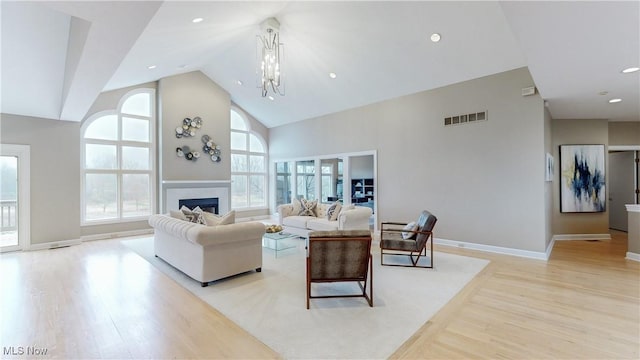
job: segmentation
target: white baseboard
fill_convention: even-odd
[[[154,232],[152,227],[148,229],[134,230],[128,231],[108,233],[91,235],[82,236],[81,239],[83,241],[89,241],[110,239],[124,237],[138,236],[140,235],[153,234]]]
[[[583,240],[611,240],[611,234],[561,234],[559,235],[554,235],[553,238],[554,241],[562,241]]]
[[[81,239],[73,239],[69,240],[65,240],[49,242],[44,243],[32,244],[25,250],[32,251],[53,249],[81,244]]]
[[[631,252],[627,252],[625,258],[629,260],[640,262],[640,254]]]
[[[489,245],[465,242],[436,238],[434,239],[434,243],[438,245],[450,246],[455,247],[481,251],[502,254],[535,259],[547,261],[552,248],[553,240],[547,248],[546,252],[539,252],[516,249]]]

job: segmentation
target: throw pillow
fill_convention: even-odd
[[[415,238],[416,234],[417,233],[409,232],[410,231],[415,231],[418,229],[418,225],[414,222],[410,222],[410,223],[406,225],[403,229],[404,230],[402,233],[402,238],[406,240]]]
[[[187,221],[187,219],[183,212],[181,211],[170,210],[169,215],[174,218]]]
[[[315,212],[314,210],[317,204],[317,200],[310,200],[302,199],[300,200],[302,207],[301,211],[297,214],[300,216],[311,216],[315,217]]]
[[[334,203],[328,208],[327,213],[327,218],[329,221],[333,221],[337,220],[337,219],[342,207],[341,201],[337,201]]]
[[[220,216],[212,213],[206,212],[203,213],[204,217],[205,225],[210,226],[214,226],[231,224],[235,223],[235,210],[233,210],[223,216]]]
[[[300,200],[296,198],[293,198],[291,204],[293,208],[293,214],[299,214],[302,209],[302,205]]]
[[[195,223],[201,224],[205,224],[205,222],[203,214],[204,212],[198,207],[191,209],[185,206],[182,206],[181,211],[184,215],[186,218],[186,220]]]

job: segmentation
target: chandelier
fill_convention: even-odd
[[[261,34],[257,36],[257,62],[259,67],[258,74],[260,74],[258,87],[261,88],[262,97],[266,97],[271,92],[279,95],[284,96],[284,85],[282,81],[282,73],[281,68],[284,50],[284,44],[279,42],[279,31],[280,23],[274,18],[269,18],[260,24]]]

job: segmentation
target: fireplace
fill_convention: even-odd
[[[182,208],[184,206],[190,209],[195,209],[193,208],[199,207],[204,211],[216,214],[218,214],[218,198],[196,198],[192,199],[179,199],[178,204],[178,208]]]

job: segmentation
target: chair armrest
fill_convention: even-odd
[[[277,206],[278,220],[278,224],[281,225],[283,224],[283,220],[285,217],[292,216],[294,211],[293,205],[289,204],[284,204]]]
[[[338,230],[358,230],[369,229],[369,219],[372,214],[372,208],[356,206],[354,209],[345,210],[341,211],[338,217]]]

